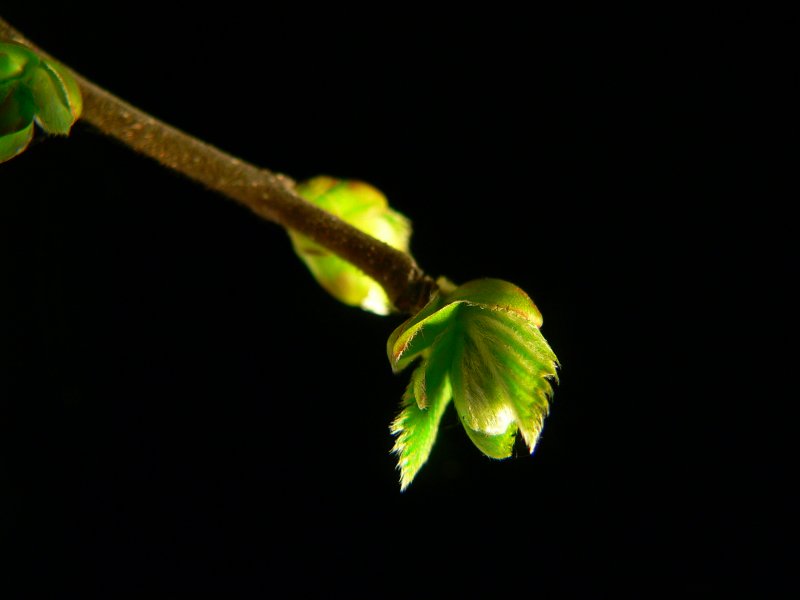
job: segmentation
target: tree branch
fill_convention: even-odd
[[[304,200],[293,191],[291,179],[246,162],[177,129],[145,113],[106,91],[73,71],[81,89],[84,105],[82,118],[103,133],[117,139],[131,148],[244,205],[263,218],[303,234],[357,267],[381,285],[392,303],[399,311],[412,314],[421,309],[436,288],[435,282],[420,269],[412,257],[364,233],[340,219]],[[0,38],[27,45],[44,56],[49,56],[38,48],[0,17]]]

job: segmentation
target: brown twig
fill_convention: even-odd
[[[110,93],[73,71],[81,89],[84,105],[82,118],[103,133],[117,139],[131,148],[244,205],[263,218],[303,234],[357,267],[381,285],[392,303],[399,311],[412,314],[422,308],[436,288],[435,282],[420,269],[412,257],[366,234],[299,197],[291,188],[291,182],[287,178],[246,162],[177,129],[147,114]],[[43,55],[47,55],[0,17],[0,38],[25,44]]]

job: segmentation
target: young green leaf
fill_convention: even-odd
[[[370,185],[359,181],[340,180],[325,176],[319,176],[298,185],[296,189],[299,195],[357,228],[395,248],[407,252],[411,229],[410,221],[401,214],[391,209],[382,193]],[[355,267],[304,236],[290,230],[289,235],[295,250],[322,287],[341,302],[383,315],[390,313],[391,305],[382,287]]]
[[[425,372],[425,364],[413,372],[411,380],[403,397],[401,412],[393,422],[390,429],[397,437],[392,451],[398,455],[398,467],[401,473],[401,490],[405,490],[428,458],[437,436],[439,424],[445,409],[450,401],[451,397],[448,383],[446,379],[441,380],[438,388],[431,387],[426,391]],[[420,399],[421,394],[427,396],[422,409]]]
[[[82,99],[78,84],[68,70],[54,60],[44,59],[28,48],[19,44],[2,42],[0,46],[0,163],[5,161],[24,151],[32,138],[34,120],[45,131],[52,134],[67,134],[82,112]]]
[[[35,107],[29,91],[24,87],[17,86],[13,87],[9,86],[5,89],[0,88],[0,162],[10,159],[24,150],[30,142],[33,135],[33,119],[35,112]]]
[[[20,153],[28,146],[33,136],[33,123],[30,123],[24,128],[17,131],[13,131],[0,137],[0,162],[6,161]]]
[[[418,358],[422,360],[412,374],[412,382],[404,398],[401,415],[392,427],[392,432],[399,436],[395,448],[400,457],[401,485],[405,488],[425,461],[433,445],[436,428],[425,429],[424,444],[408,444],[407,439],[421,436],[416,431],[423,429],[411,416],[423,421],[426,410],[430,412],[429,420],[435,413],[431,399],[435,400],[437,409],[452,398],[460,420],[471,440],[485,455],[499,459],[511,456],[517,431],[532,453],[539,437],[552,393],[551,381],[557,378],[557,359],[539,330],[542,321],[541,314],[528,296],[519,288],[505,281],[494,279],[480,279],[437,294],[421,312],[398,327],[390,337],[386,348],[394,371],[402,370]],[[411,404],[412,397],[416,402],[416,413]]]
[[[40,67],[35,70],[30,82],[31,91],[38,110],[36,120],[42,129],[49,133],[67,135],[82,111],[82,98],[76,82],[63,67],[54,61],[42,61]]]

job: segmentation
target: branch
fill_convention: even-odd
[[[418,312],[436,288],[435,282],[419,268],[412,257],[370,236],[299,197],[293,190],[291,179],[248,163],[177,129],[147,114],[106,91],[79,74],[72,71],[81,88],[84,105],[82,118],[103,133],[117,139],[131,148],[244,205],[263,218],[303,234],[355,266],[380,284],[393,304],[399,311],[411,314]],[[0,17],[0,38],[24,44],[43,55],[47,55]]]

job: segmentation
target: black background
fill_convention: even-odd
[[[389,429],[407,377],[391,375],[384,342],[401,317],[382,318],[340,305],[323,293],[293,254],[284,231],[78,123],[69,139],[37,138],[26,153],[0,167],[1,301],[0,543],[10,551],[1,585],[13,590],[54,589],[67,596],[214,592],[225,597],[344,592],[386,596],[453,591],[531,596],[548,592],[645,595],[667,587],[702,593],[730,586],[780,590],[789,567],[786,528],[773,516],[789,508],[783,459],[789,444],[776,423],[757,423],[766,375],[764,344],[744,341],[766,273],[750,248],[769,245],[772,269],[788,265],[789,224],[766,221],[763,199],[746,195],[747,73],[747,16],[726,25],[659,27],[649,15],[572,15],[564,20],[499,12],[454,13],[443,19],[414,12],[266,12],[258,16],[234,3],[203,13],[93,12],[73,6],[42,16],[33,8],[3,7],[2,16],[64,62],[139,107],[246,160],[302,179],[322,173],[371,182],[415,223],[412,251],[426,271],[462,282],[485,275],[507,279],[527,290],[544,314],[544,332],[564,366],[550,416],[535,454],[496,463],[477,452],[449,411],[430,460],[407,492],[400,494]]]

